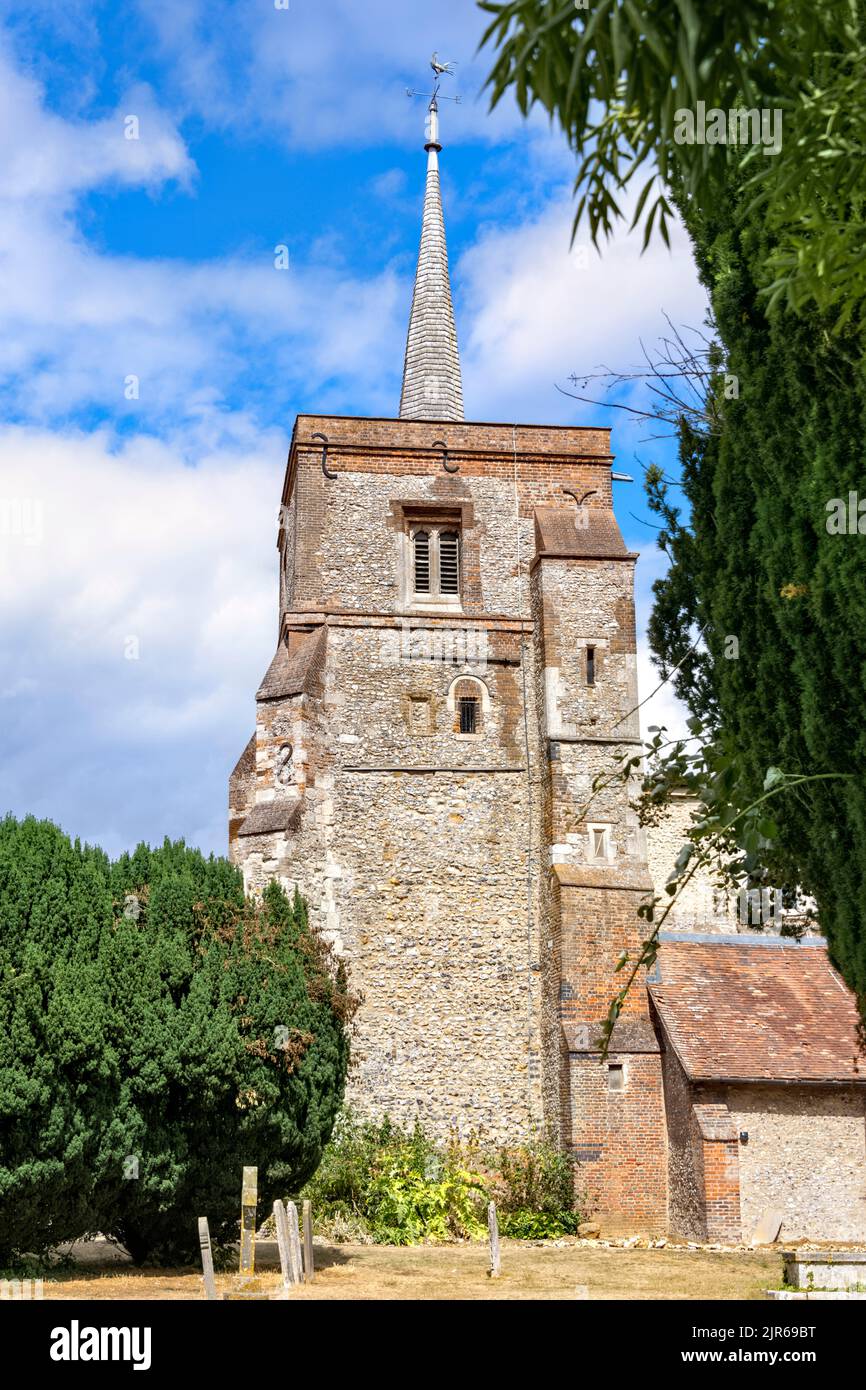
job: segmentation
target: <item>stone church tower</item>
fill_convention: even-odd
[[[305,894],[313,919],[348,962],[353,990],[362,994],[350,1087],[356,1106],[443,1133],[454,1127],[512,1140],[545,1125],[581,1159],[581,1185],[611,1222],[660,1228],[665,1222],[666,1162],[660,1057],[645,989],[634,990],[605,1065],[592,1047],[619,980],[613,970],[621,951],[641,939],[636,908],[650,886],[642,833],[618,782],[585,807],[594,777],[638,741],[633,575],[636,556],[626,549],[613,514],[610,440],[608,429],[466,422],[440,192],[436,99],[428,131],[426,195],[399,419],[298,416],[291,442],[281,506],[279,632],[275,655],[257,693],[256,729],[230,780],[230,848],[251,892],[274,876]]]

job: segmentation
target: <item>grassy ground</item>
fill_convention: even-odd
[[[316,1246],[316,1281],[293,1292],[292,1298],[333,1300],[420,1299],[438,1300],[513,1299],[573,1300],[578,1297],[593,1299],[760,1299],[765,1289],[781,1284],[781,1256],[772,1250],[733,1253],[680,1249],[634,1250],[580,1246],[535,1246],[505,1241],[502,1248],[502,1278],[492,1282],[487,1276],[487,1245],[400,1247],[379,1246]],[[202,1280],[198,1269],[132,1271],[129,1266],[116,1263],[72,1268],[44,1281],[46,1299],[204,1299]],[[273,1268],[273,1248],[267,1245],[258,1250],[261,1289],[277,1290],[280,1280]],[[227,1292],[238,1284],[234,1275],[217,1275],[218,1291]]]

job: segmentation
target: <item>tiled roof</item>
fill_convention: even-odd
[[[824,943],[747,937],[719,942],[662,939],[656,970],[647,985],[668,1039],[691,1080],[866,1081],[866,1059],[858,1050],[857,1033],[858,1016],[854,997],[830,965]]]
[[[326,638],[325,628],[321,627],[316,631],[308,634],[291,655],[281,641],[257,694],[257,700],[261,701],[285,698],[304,693],[312,693],[320,676],[324,658]]]
[[[536,550],[539,555],[585,558],[606,558],[627,559],[630,555],[621,536],[613,511],[609,508],[593,507],[579,508],[569,505],[554,507],[535,508]]]
[[[254,731],[246,745],[231,774],[230,782],[234,784],[238,779],[246,779],[256,771],[256,735]]]
[[[658,1053],[660,1049],[658,1039],[650,1019],[621,1018],[616,1021],[610,1037],[609,1053],[626,1052],[630,1054],[643,1053]],[[602,1024],[576,1024],[568,1020],[561,1025],[568,1053],[597,1053],[602,1046],[603,1034]]]
[[[245,837],[263,834],[270,834],[294,830],[301,816],[301,803],[298,799],[284,800],[286,799],[257,804],[238,830],[238,836]]]

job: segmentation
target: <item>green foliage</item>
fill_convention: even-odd
[[[523,1146],[503,1147],[498,1151],[496,1176],[490,1186],[492,1198],[496,1201],[500,1230],[503,1235],[524,1239],[552,1238],[576,1233],[581,1217],[576,1209],[574,1192],[575,1164],[569,1155],[548,1141],[537,1139]]]
[[[857,340],[816,313],[767,315],[758,285],[773,237],[759,214],[741,215],[747,191],[734,179],[711,215],[683,201],[683,210],[726,353],[726,371],[738,378],[739,395],[726,401],[716,381],[723,426],[716,434],[681,431],[682,480],[691,518],[685,527],[665,485],[656,477],[649,483],[650,500],[665,525],[660,540],[672,562],[667,576],[656,584],[650,639],[655,655],[692,711],[703,738],[710,735],[739,785],[739,804],[773,796],[775,812],[769,825],[756,824],[752,850],[764,863],[769,883],[800,886],[815,897],[833,959],[852,988],[866,1004],[866,741],[862,712],[866,690],[866,552],[863,534],[828,532],[828,506],[836,499],[865,495],[866,382]],[[730,636],[738,638],[738,657],[730,656]]]
[[[449,1157],[439,1162],[428,1157],[422,1167],[419,1163],[419,1146],[414,1138],[380,1154],[367,1191],[370,1230],[377,1243],[413,1244],[423,1240],[439,1241],[451,1238],[482,1237],[486,1228],[483,1218],[485,1194],[482,1177]]]
[[[482,1177],[464,1162],[455,1149],[439,1150],[419,1126],[407,1133],[386,1120],[380,1123],[358,1120],[349,1113],[340,1116],[322,1163],[302,1195],[312,1199],[319,1223],[334,1234],[360,1235],[378,1243],[403,1244],[477,1236],[483,1233],[485,1193]]]
[[[596,244],[624,214],[619,202],[640,172],[647,176],[635,204],[632,227],[643,221],[645,245],[656,227],[666,241],[670,190],[679,188],[692,205],[707,212],[723,198],[728,176],[742,172],[747,182],[743,216],[757,211],[773,239],[755,272],[771,303],[800,309],[809,304],[836,311],[840,327],[860,316],[866,291],[866,260],[863,255],[863,218],[866,189],[866,37],[863,0],[656,0],[593,0],[580,8],[571,0],[480,0],[480,7],[493,16],[484,40],[497,49],[489,80],[493,105],[512,89],[524,113],[536,102],[558,121],[581,160],[576,186],[580,193],[577,220],[585,213]],[[753,109],[782,112],[782,148],[769,156],[760,145],[678,141],[678,111],[696,111],[698,102],[725,112]]]
[[[138,1262],[152,1255],[168,1262],[196,1254],[196,1217],[207,1213],[215,1243],[237,1235],[241,1167],[256,1162],[263,1205],[316,1170],[341,1100],[348,1055],[345,1021],[353,1008],[342,977],[306,924],[304,906],[271,884],[260,908],[245,901],[240,874],[229,864],[167,841],[159,851],[141,847],[112,865],[100,851],[74,844],[49,822],[0,821],[0,1264],[19,1252],[38,1253],[97,1229],[123,1243]]]
[[[318,1225],[335,1237],[401,1245],[429,1241],[480,1238],[486,1235],[486,1203],[495,1199],[502,1233],[519,1238],[537,1238],[573,1233],[580,1219],[574,1207],[572,1160],[551,1145],[542,1141],[488,1153],[478,1141],[438,1145],[418,1126],[406,1133],[387,1119],[381,1123],[362,1121],[347,1113],[340,1116],[321,1166],[302,1193],[313,1201]]]
[[[565,1211],[558,1215],[547,1212],[536,1212],[529,1209],[520,1209],[503,1215],[499,1220],[500,1234],[513,1239],[532,1240],[556,1239],[560,1237],[576,1234],[580,1219],[577,1213],[570,1211]]]

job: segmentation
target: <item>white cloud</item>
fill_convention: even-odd
[[[90,189],[120,183],[157,192],[170,180],[195,191],[195,169],[176,126],[145,88],[131,88],[113,113],[95,121],[63,120],[47,109],[40,86],[0,59],[0,252],[0,377],[14,412],[30,423],[0,431],[0,500],[39,503],[39,539],[7,525],[0,539],[0,685],[5,735],[3,804],[49,816],[114,850],[166,833],[219,849],[225,844],[225,781],[255,718],[252,697],[274,648],[276,622],[274,526],[293,407],[299,398],[317,409],[391,414],[396,406],[411,288],[408,276],[387,263],[367,277],[343,260],[333,241],[293,252],[290,272],[276,272],[271,257],[237,256],[207,263],[112,255],[92,246],[76,221],[77,199]],[[500,201],[485,201],[486,212],[511,222],[484,227],[457,267],[467,406],[473,418],[574,419],[580,411],[552,390],[573,368],[633,358],[638,335],[654,336],[660,309],[696,317],[694,276],[679,233],[673,261],[658,247],[640,262],[635,241],[614,246],[586,272],[569,264],[570,196],[564,192],[541,211],[525,212],[504,175]],[[418,33],[387,3],[334,5],[343,24],[329,31],[314,6],[292,0],[293,38],[272,38],[287,12],[251,18],[250,57],[257,81],[243,97],[247,117],[268,92],[270,119],[315,145],[344,137],[360,142],[407,133],[406,98],[383,102],[378,54],[384,40],[387,81],[403,66],[416,81],[419,56],[436,46],[449,58],[475,49],[477,16],[455,0],[432,18],[412,3]],[[229,119],[236,92],[223,78],[229,31],[220,27],[220,5],[153,6],[178,63],[207,23],[209,38],[182,74],[189,101],[212,102],[212,120]],[[568,159],[548,138],[529,134],[524,148],[542,183]],[[481,106],[466,105],[453,129],[493,139],[515,121],[506,110],[488,125]],[[67,421],[92,409],[138,433],[68,428]],[[284,429],[267,428],[255,415],[256,394],[269,394],[266,419],[285,417]],[[123,140],[123,115],[139,114],[141,141]],[[125,402],[122,389],[128,373],[140,379],[140,401]],[[393,173],[378,190],[382,196],[404,196]],[[130,637],[140,643],[137,661],[124,658]],[[469,190],[459,211],[476,215]]]
[[[606,364],[619,370],[641,360],[640,341],[654,342],[665,329],[663,310],[676,322],[700,323],[706,311],[706,294],[699,285],[686,233],[678,223],[672,228],[671,252],[658,240],[641,256],[639,235],[627,235],[624,223],[600,255],[582,240],[572,249],[570,245],[574,206],[569,191],[565,191],[536,214],[515,226],[485,228],[455,268],[463,307],[462,348],[465,398],[478,418],[559,421],[604,422],[602,408],[579,405],[556,392],[556,383],[569,389],[568,376]],[[638,436],[621,413],[613,415],[620,451],[626,438],[631,446]]]
[[[17,72],[0,53],[0,380],[18,415],[44,421],[96,406],[152,431],[165,421],[212,412],[254,360],[256,384],[273,390],[276,405],[323,382],[369,396],[372,410],[385,410],[397,394],[406,289],[387,264],[374,277],[361,278],[335,254],[293,253],[289,271],[276,269],[273,247],[259,255],[196,263],[107,254],[89,244],[75,222],[76,199],[86,191],[117,181],[154,191],[169,179],[191,184],[195,168],[177,131],[144,87],[133,91],[112,116],[93,122],[64,121],[46,109],[40,84]],[[123,114],[133,112],[140,120],[140,140],[125,140]],[[138,377],[138,401],[126,400],[126,378]]]
[[[430,92],[433,75],[428,62],[433,51],[458,64],[455,77],[443,79],[443,93],[462,96],[458,112],[447,103],[447,141],[498,140],[525,124],[510,96],[489,116],[489,95],[482,92],[493,58],[492,50],[476,53],[488,18],[469,0],[385,0],[330,0],[326,9],[314,0],[292,0],[288,9],[278,9],[271,2],[255,7],[229,0],[141,0],[140,13],[155,33],[179,100],[211,126],[267,127],[270,136],[299,150],[332,146],[357,147],[388,142],[414,143],[423,127],[423,103],[417,102],[413,119],[405,89]]]
[[[209,846],[225,844],[225,778],[254,723],[254,692],[272,655],[276,629],[276,517],[287,438],[237,424],[234,443],[211,452],[187,439],[117,441],[108,432],[64,434],[23,427],[0,430],[0,475],[4,499],[29,499],[40,506],[43,520],[38,544],[6,527],[0,537],[0,667],[3,671],[4,725],[26,734],[4,754],[4,789],[9,805],[56,817],[73,831],[115,848],[144,835],[201,835]],[[189,451],[199,453],[198,467],[184,465]]]
[[[158,107],[149,88],[139,83],[129,89],[115,112],[96,121],[65,120],[46,109],[41,84],[15,67],[6,54],[0,49],[0,199],[37,200],[64,198],[80,190],[112,182],[153,188],[170,178],[188,185],[196,169],[172,120]],[[127,117],[135,117],[136,126],[128,122]]]

